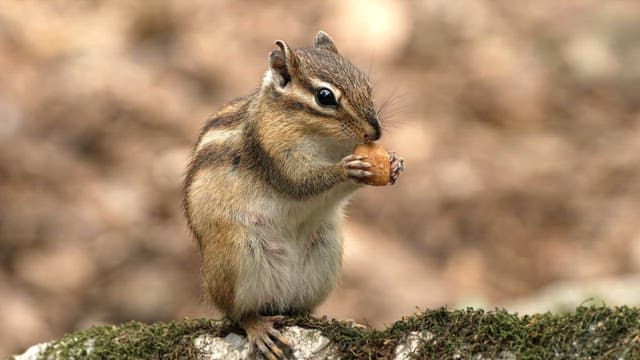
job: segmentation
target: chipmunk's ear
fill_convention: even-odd
[[[334,42],[328,34],[322,31],[319,31],[315,37],[314,42],[314,46],[315,48],[324,49],[335,53],[338,54],[338,52],[337,47],[336,47]]]
[[[283,87],[287,85],[295,74],[297,67],[297,59],[295,54],[285,42],[280,40],[278,40],[274,43],[281,49],[272,51],[270,54],[270,63],[271,75],[274,82],[281,87]]]

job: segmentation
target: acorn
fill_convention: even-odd
[[[400,172],[404,169],[404,161],[386,150],[374,142],[370,142],[358,145],[354,150],[353,154],[366,157],[365,161],[371,164],[372,166],[368,171],[372,172],[374,175],[366,179],[364,183],[375,186],[383,186],[394,183],[398,177]]]

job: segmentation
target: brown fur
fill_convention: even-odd
[[[225,313],[230,314],[234,314],[234,308],[233,304],[235,295],[235,289],[234,285],[237,277],[238,263],[238,258],[242,249],[238,249],[234,240],[242,237],[242,230],[230,224],[219,221],[213,224],[216,234],[211,237],[210,240],[201,243],[203,285],[205,292],[215,305]]]
[[[346,161],[356,161],[348,156],[356,144],[363,142],[367,137],[375,139],[381,134],[372,99],[371,88],[365,75],[339,54],[332,40],[322,32],[316,36],[314,48],[292,49],[282,41],[275,42],[280,49],[271,53],[269,58],[270,68],[257,92],[229,103],[208,120],[199,136],[185,179],[184,207],[188,222],[201,250],[203,287],[210,300],[230,318],[243,324],[255,343],[262,341],[257,337],[272,326],[258,315],[310,312],[325,298],[337,282],[342,254],[342,239],[340,233],[340,220],[345,200],[358,186],[349,181],[353,173],[347,170]],[[339,98],[340,106],[328,107],[316,103],[315,95],[319,87],[330,87]]]

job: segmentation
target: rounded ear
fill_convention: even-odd
[[[334,42],[328,34],[323,31],[319,31],[316,35],[314,41],[314,46],[315,48],[324,49],[335,53],[338,54],[338,52],[337,47],[336,47]]]
[[[284,41],[278,40],[274,43],[281,49],[272,51],[270,54],[270,66],[272,74],[274,80],[279,86],[284,87],[290,82],[292,77],[295,73],[297,65],[297,59],[294,53]]]

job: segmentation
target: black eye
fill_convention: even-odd
[[[335,97],[332,91],[327,88],[320,88],[316,93],[316,98],[318,103],[323,106],[336,106],[337,102]]]

